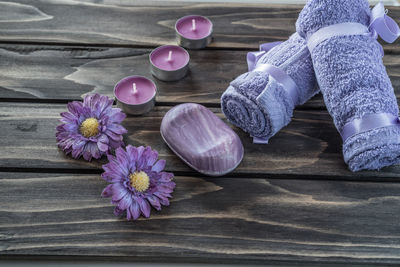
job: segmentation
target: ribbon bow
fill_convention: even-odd
[[[340,132],[343,142],[344,142],[349,138],[357,134],[371,130],[384,127],[395,126],[400,126],[400,119],[396,116],[392,114],[388,113],[379,113],[375,114],[368,114],[359,119],[354,120],[345,124]],[[371,33],[373,37],[377,39],[378,35],[382,38],[381,39],[388,43],[393,43],[400,35],[400,29],[398,25],[392,18],[387,15],[387,10],[385,10],[383,3],[379,2],[371,11],[370,25],[369,25],[368,29]],[[383,47],[382,49],[382,56],[383,54]]]
[[[368,28],[371,33],[372,33],[376,38],[378,34],[381,38],[381,39],[388,43],[393,43],[400,35],[400,29],[398,25],[392,18],[387,15],[388,10],[384,8],[383,2],[379,2],[371,11],[370,24]]]
[[[400,29],[398,25],[392,18],[387,15],[387,9],[386,11],[383,4],[384,3],[380,2],[371,10],[370,23],[368,27],[364,25],[359,23],[349,22],[336,24],[325,27],[320,29],[316,32],[306,38],[308,48],[311,53],[316,46],[323,41],[336,36],[357,35],[370,35],[376,39],[380,36],[384,41],[388,43],[392,43],[399,37],[400,33]],[[383,57],[383,49],[381,46],[381,52]]]
[[[277,42],[265,43],[260,45],[259,50],[260,51],[253,52],[249,52],[247,55],[248,72],[249,71],[253,71],[255,68],[259,59],[270,50],[283,42],[279,41]]]

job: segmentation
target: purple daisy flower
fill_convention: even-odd
[[[105,96],[96,94],[85,96],[83,102],[75,101],[68,103],[68,112],[62,112],[60,121],[62,124],[56,127],[56,137],[59,147],[63,149],[66,154],[71,153],[73,158],[79,158],[80,156],[89,161],[93,158],[98,159],[103,155],[108,153],[124,144],[122,135],[128,131],[120,124],[126,116],[119,108],[112,108],[113,100]]]
[[[134,147],[128,144],[126,151],[122,148],[116,149],[116,156],[108,155],[109,163],[102,166],[105,172],[102,175],[103,179],[111,183],[102,192],[102,197],[111,197],[111,203],[116,205],[114,213],[117,216],[121,215],[125,210],[127,215],[127,220],[136,220],[141,214],[145,217],[150,217],[151,205],[157,210],[161,210],[161,205],[168,206],[169,202],[168,198],[172,198],[171,194],[175,188],[175,184],[172,180],[174,176],[172,173],[162,172],[165,166],[165,160],[157,160],[158,156],[157,151],[151,149],[151,147]]]

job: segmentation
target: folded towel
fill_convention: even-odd
[[[305,40],[295,33],[286,41],[276,46],[267,52],[257,60],[254,70],[241,75],[231,82],[228,88],[221,97],[221,106],[223,112],[230,122],[247,132],[259,142],[265,143],[282,128],[289,123],[293,114],[293,110],[296,105],[302,104],[316,94],[319,90],[316,86],[316,81],[309,52],[306,46]],[[290,91],[274,78],[263,67],[267,64],[278,67],[283,72],[290,77],[285,80],[291,79],[295,84],[295,88]]]
[[[368,127],[369,123],[378,124],[382,122],[374,118],[383,114],[386,118],[397,118],[399,110],[390,80],[382,61],[382,48],[373,36],[377,33],[368,33],[370,22],[371,13],[367,0],[309,0],[300,14],[296,24],[297,31],[302,37],[307,39],[310,48],[316,76],[327,108],[332,117],[336,127],[344,139],[343,148],[344,159],[350,170],[355,171],[366,169],[377,169],[400,162],[400,127],[395,122],[383,127]],[[358,127],[363,124],[367,125],[364,130],[356,130],[348,136],[345,128]],[[338,27],[343,33],[327,38],[332,33],[328,28],[332,29],[343,23],[347,23]],[[352,34],[348,32],[361,27],[367,29],[365,33]]]

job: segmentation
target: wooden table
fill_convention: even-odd
[[[273,138],[269,145],[254,145],[247,134],[234,127],[245,147],[245,156],[240,166],[226,177],[214,178],[205,177],[193,171],[174,155],[163,142],[159,132],[160,122],[166,111],[178,103],[197,102],[206,105],[221,117],[219,98],[230,81],[246,70],[245,55],[263,42],[285,40],[294,30],[294,24],[301,7],[276,5],[165,3],[143,5],[140,0],[118,6],[119,1],[50,1],[0,1],[0,259],[72,259],[148,261],[165,262],[245,263],[300,265],[307,266],[325,264],[372,266],[400,263],[400,167],[390,167],[378,172],[351,173],[343,162],[340,138],[319,95],[296,111],[292,123]],[[120,78],[133,74],[150,76],[148,54],[155,46],[174,43],[174,24],[176,19],[187,14],[203,14],[215,22],[214,41],[206,50],[191,51],[191,73],[181,81],[170,83],[156,81],[159,90],[156,109],[142,117],[128,117],[123,123],[129,132],[125,137],[125,142],[134,145],[151,145],[167,162],[166,169],[175,173],[177,186],[171,205],[160,212],[152,211],[151,218],[130,222],[112,215],[113,208],[108,199],[102,199],[99,195],[107,183],[99,177],[105,160],[87,162],[66,156],[58,149],[55,140],[55,128],[67,102],[81,99],[82,95],[96,92],[111,96],[113,86]],[[400,93],[399,43],[385,46],[384,61],[396,91]],[[400,20],[400,7],[389,9],[392,17]]]

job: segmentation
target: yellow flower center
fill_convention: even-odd
[[[142,171],[138,172],[135,172],[129,176],[131,185],[133,187],[139,192],[143,192],[147,190],[149,188],[150,182],[149,176],[144,172]]]
[[[82,123],[80,127],[80,131],[83,136],[87,138],[90,137],[97,135],[99,131],[98,129],[99,123],[97,119],[93,118],[86,118]]]

